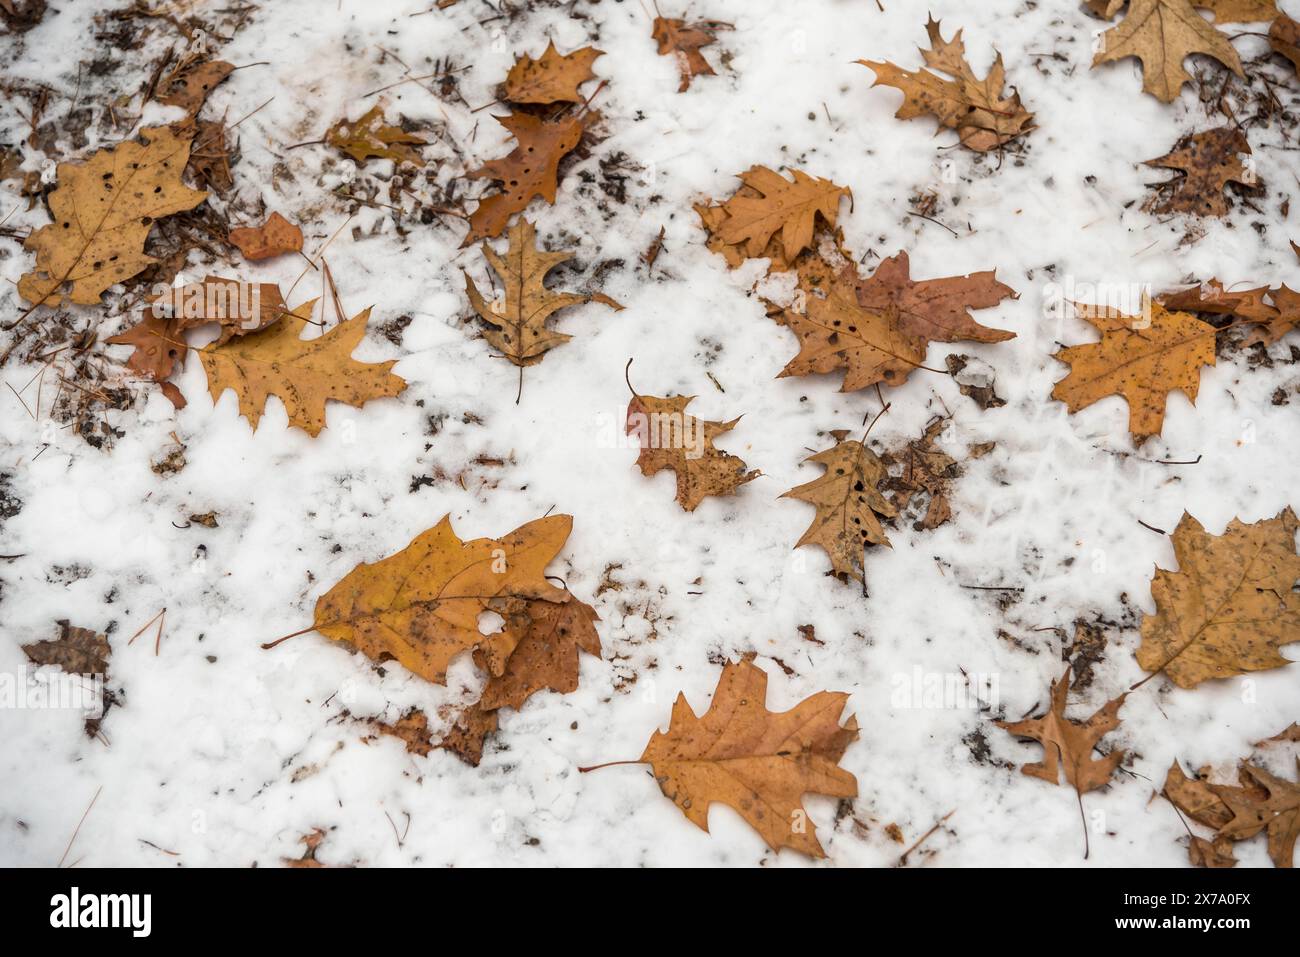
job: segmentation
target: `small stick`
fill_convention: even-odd
[[[900,856],[899,861],[899,865],[905,865],[910,854],[926,840],[935,833],[948,818],[952,816],[956,809],[954,809],[938,819],[934,825]]]
[[[61,868],[75,840],[78,835],[82,825],[96,802],[102,790],[102,784],[97,790],[86,810],[83,814],[66,848],[56,867]]]

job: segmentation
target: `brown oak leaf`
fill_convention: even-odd
[[[1285,14],[1279,14],[1270,27],[1268,35],[1269,42],[1273,51],[1287,58],[1292,64],[1296,71],[1300,74],[1300,23]]]
[[[23,651],[32,662],[39,666],[53,665],[70,674],[95,675],[106,678],[111,650],[107,636],[90,629],[71,626],[68,620],[57,621],[60,631],[59,638],[22,645]]]
[[[928,70],[908,71],[891,63],[857,60],[875,73],[874,85],[893,86],[904,93],[904,99],[895,116],[902,119],[910,119],[929,114],[935,116],[941,127],[957,130],[961,144],[972,150],[985,152],[999,148],[1033,129],[1033,114],[1023,108],[1018,93],[1004,96],[1005,70],[1000,53],[984,80],[977,77],[966,60],[961,29],[948,42],[942,38],[939,21],[929,18],[926,27],[931,47],[920,50],[927,66],[956,78],[950,80]]]
[[[812,246],[816,224],[819,220],[832,229],[836,226],[840,199],[852,196],[850,189],[791,168],[792,181],[766,167],[756,166],[739,175],[743,185],[730,199],[718,206],[696,206],[697,211],[719,252],[735,249],[736,265],[745,258],[771,257],[775,265],[787,269],[802,252]]]
[[[154,98],[163,105],[178,106],[193,117],[200,111],[213,89],[229,77],[236,67],[223,60],[200,60],[178,67],[159,82]]]
[[[719,30],[730,29],[730,25],[716,21],[701,21],[689,23],[680,19],[657,16],[652,25],[652,38],[658,43],[658,55],[672,55],[676,57],[680,76],[678,92],[685,92],[695,76],[716,74],[702,53],[702,48],[716,42],[716,34]]]
[[[665,469],[673,470],[677,478],[676,500],[685,511],[693,511],[707,496],[733,495],[738,487],[758,477],[762,472],[749,470],[741,458],[713,447],[713,439],[734,428],[740,417],[725,422],[705,421],[685,413],[685,408],[696,396],[659,397],[636,395],[628,404],[625,434],[636,435],[641,446],[637,464],[646,477],[652,476]]]
[[[229,241],[239,249],[246,260],[258,261],[293,252],[301,252],[303,248],[303,234],[301,229],[277,212],[272,212],[264,224],[259,227],[237,228],[229,232]]]
[[[1183,85],[1192,79],[1182,66],[1185,58],[1194,53],[1202,53],[1213,57],[1240,77],[1244,77],[1239,57],[1227,37],[1198,14],[1189,0],[1132,0],[1125,19],[1102,35],[1100,48],[1094,57],[1092,66],[1129,57],[1137,57],[1142,63],[1145,91],[1170,104],[1177,98]],[[1112,3],[1110,13],[1117,12],[1118,6]]]
[[[559,102],[582,102],[578,87],[594,77],[591,64],[605,52],[588,46],[560,56],[551,40],[542,56],[536,60],[528,55],[519,57],[507,75],[504,99],[513,103],[548,104]]]
[[[391,159],[398,165],[405,162],[418,166],[424,166],[424,158],[412,147],[427,145],[426,140],[397,126],[388,125],[384,121],[384,104],[380,103],[374,106],[356,121],[350,121],[345,117],[334,124],[327,132],[324,138],[327,143],[348,155],[360,166],[371,158]]]
[[[1234,518],[1221,536],[1210,535],[1195,518],[1185,513],[1171,537],[1180,571],[1157,569],[1151,590],[1158,612],[1143,617],[1137,662],[1147,672],[1163,672],[1179,687],[1191,689],[1203,681],[1282,667],[1291,662],[1278,652],[1282,645],[1300,641],[1300,595],[1292,589],[1300,576],[1300,557],[1296,553],[1297,518],[1289,507],[1273,518],[1247,525]]]
[[[1252,168],[1242,163],[1241,154],[1249,156],[1252,152],[1243,133],[1234,127],[1223,127],[1187,135],[1181,138],[1170,153],[1158,158],[1145,161],[1145,165],[1179,171],[1183,174],[1156,186],[1158,193],[1147,203],[1147,207],[1157,213],[1181,213],[1208,216],[1224,216],[1229,210],[1224,191],[1229,181],[1252,187],[1256,186],[1256,178]]]
[[[476,661],[492,674],[478,704],[485,711],[494,711],[502,707],[520,708],[526,699],[537,691],[548,689],[564,694],[577,690],[579,682],[579,650],[600,658],[601,644],[595,625],[600,619],[591,606],[572,597],[567,602],[509,599],[489,603],[506,619],[506,628],[516,632],[512,647],[503,663],[495,667],[487,660],[484,644],[476,652]]]

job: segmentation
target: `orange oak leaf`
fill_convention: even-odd
[[[657,16],[652,25],[652,37],[658,44],[657,52],[661,55],[672,55],[676,57],[680,76],[678,92],[685,92],[695,76],[716,74],[702,53],[702,48],[716,42],[716,34],[719,30],[730,29],[730,24],[714,21],[702,21],[690,23],[680,19]]]
[[[507,629],[517,631],[511,650],[503,663],[495,667],[487,660],[484,645],[476,653],[476,661],[492,674],[478,705],[486,711],[494,711],[502,707],[520,708],[526,699],[538,691],[548,689],[564,694],[577,690],[579,682],[579,650],[600,658],[602,645],[594,624],[601,619],[591,606],[572,597],[566,602],[509,599],[491,602],[492,608],[504,616]]]
[[[248,228],[238,228],[230,231],[228,239],[239,249],[246,260],[258,261],[293,252],[300,252],[303,248],[303,234],[300,228],[289,221],[277,212],[272,212],[262,227]]]
[[[653,733],[638,763],[649,763],[662,791],[691,822],[707,832],[709,808],[716,801],[736,810],[775,852],[786,846],[813,857],[826,857],[802,804],[802,795],[812,793],[850,799],[858,794],[856,777],[838,765],[859,729],[852,715],[842,725],[840,720],[849,696],[841,692],[818,692],[784,713],[767,710],[767,675],[749,659],[724,665],[708,711],[697,717],[683,693],[676,697],[668,730]]]
[[[517,146],[505,157],[484,163],[481,167],[466,174],[467,178],[484,178],[500,182],[503,191],[482,198],[469,219],[470,228],[461,246],[467,246],[479,240],[500,235],[506,228],[511,216],[524,210],[532,199],[540,197],[547,203],[554,203],[557,189],[558,166],[562,158],[578,145],[587,126],[593,122],[597,114],[586,113],[547,120],[524,112],[494,118],[516,138]]]
[[[436,737],[430,726],[428,716],[418,708],[411,708],[391,724],[373,718],[369,722],[379,733],[395,737],[403,742],[408,752],[426,757],[435,750],[445,750],[474,768],[480,764],[486,738],[498,730],[498,717],[495,712],[483,710],[478,703],[461,708],[441,707],[438,714],[449,723],[441,737]]]
[[[1241,157],[1252,152],[1243,133],[1234,127],[1223,127],[1183,136],[1171,152],[1159,158],[1145,161],[1145,165],[1176,170],[1183,174],[1155,187],[1161,191],[1147,206],[1157,213],[1182,213],[1209,216],[1224,216],[1228,210],[1224,189],[1230,181],[1252,187],[1256,185],[1254,170],[1244,164]]]
[[[1023,108],[1018,93],[1004,96],[1005,70],[1000,53],[985,79],[978,78],[966,61],[962,31],[958,30],[950,42],[942,38],[939,21],[929,18],[926,27],[932,48],[920,50],[927,66],[956,78],[950,80],[928,70],[908,71],[888,62],[856,61],[872,70],[875,75],[874,85],[893,86],[904,93],[904,99],[895,116],[902,119],[910,119],[929,114],[935,116],[941,127],[955,129],[963,146],[983,153],[1002,147],[1033,129],[1033,114]]]
[[[718,211],[706,213],[706,227],[722,245],[739,248],[747,258],[759,258],[774,252],[781,265],[788,266],[803,251],[812,245],[815,226],[819,219],[833,229],[835,225],[841,198],[852,197],[851,191],[828,180],[809,175],[798,169],[791,169],[792,181],[766,167],[756,166],[741,174],[742,188],[721,206],[703,208]]]
[[[1296,552],[1297,518],[1289,507],[1275,517],[1248,525],[1234,519],[1220,536],[1210,535],[1195,518],[1185,513],[1171,537],[1180,571],[1157,570],[1151,587],[1157,614],[1143,616],[1137,662],[1147,672],[1163,672],[1179,687],[1192,688],[1204,681],[1282,667],[1291,662],[1278,651],[1283,645],[1300,641],[1300,596],[1292,588],[1300,577],[1300,557]]]
[[[583,101],[577,88],[594,77],[591,64],[605,52],[588,46],[560,56],[552,40],[540,58],[535,59],[527,55],[519,57],[507,75],[504,99],[513,103],[544,104]]]
[[[1077,306],[1081,316],[1103,334],[1100,342],[1063,348],[1054,357],[1070,366],[1070,373],[1053,387],[1052,398],[1066,403],[1071,414],[1110,396],[1122,396],[1129,405],[1129,430],[1139,445],[1162,430],[1168,392],[1179,389],[1194,403],[1198,392],[1201,367],[1215,365],[1215,328],[1187,313],[1170,311],[1158,302],[1151,302],[1149,317],[1124,315],[1116,310],[1093,306]]]
[[[683,410],[696,396],[659,397],[636,395],[628,404],[625,434],[636,435],[642,448],[636,463],[646,477],[652,476],[665,469],[673,470],[677,478],[676,500],[685,511],[693,511],[707,496],[733,495],[738,487],[758,477],[762,472],[748,469],[743,459],[714,447],[712,440],[734,428],[740,417],[725,422],[705,421],[688,414]]]
[[[412,146],[428,145],[425,139],[384,122],[384,105],[380,103],[374,106],[355,122],[349,121],[345,117],[334,124],[327,132],[324,138],[327,143],[348,155],[360,166],[371,158],[391,159],[397,164],[405,162],[418,166],[424,166],[424,159]]]
[[[1227,37],[1198,14],[1189,0],[1132,0],[1125,19],[1102,35],[1100,48],[1094,57],[1092,66],[1129,57],[1137,57],[1142,63],[1145,91],[1167,103],[1173,102],[1191,77],[1183,68],[1183,59],[1194,53],[1203,53],[1213,57],[1240,77],[1244,77],[1239,57]],[[1117,12],[1118,5],[1113,3],[1109,13]]]
[[[1268,853],[1276,868],[1293,868],[1296,841],[1300,834],[1300,781],[1292,782],[1278,777],[1255,765],[1244,763],[1241,768],[1243,777],[1251,779],[1256,788],[1215,787],[1216,791],[1232,814],[1232,819],[1220,829],[1219,836],[1236,841],[1250,838],[1266,830]],[[1300,758],[1296,758],[1296,772],[1300,779]],[[1256,789],[1262,789],[1266,796],[1261,797]]]
[[[843,439],[831,448],[809,457],[806,461],[822,465],[826,470],[823,476],[783,493],[783,497],[790,497],[812,504],[816,510],[814,520],[794,547],[817,545],[827,552],[835,574],[842,579],[853,578],[862,582],[864,548],[869,545],[891,545],[878,517],[894,517],[898,511],[878,490],[877,485],[886,478],[885,466],[875,453],[858,441]]]
[[[224,81],[236,69],[232,64],[218,59],[194,62],[177,68],[160,81],[154,97],[157,101],[166,105],[179,107],[192,116],[198,113],[215,87]]]
[[[491,602],[508,599],[568,602],[569,594],[546,580],[545,570],[565,544],[572,527],[571,515],[554,515],[527,523],[502,538],[463,541],[455,534],[448,515],[436,526],[415,537],[406,548],[377,562],[360,564],[318,599],[312,629],[331,639],[346,642],[375,662],[394,660],[423,679],[443,685],[450,660],[486,640],[479,626],[480,615],[491,610]]]

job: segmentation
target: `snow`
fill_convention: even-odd
[[[1140,209],[1159,173],[1141,166],[1187,132],[1215,125],[1189,86],[1173,106],[1143,95],[1136,60],[1088,70],[1096,22],[1069,0],[929,0],[946,33],[963,27],[970,62],[981,75],[998,49],[1037,126],[1018,155],[975,157],[927,120],[895,120],[900,93],[872,86],[863,58],[919,68],[926,4],[701,0],[684,14],[734,23],[704,54],[719,72],[678,95],[675,61],[657,55],[642,3],[544,4],[506,20],[476,0],[422,14],[432,1],[265,4],[217,53],[241,68],[212,96],[206,113],[244,121],[235,192],[303,224],[309,254],[324,246],[348,314],[375,304],[360,360],[398,358],[406,392],[356,409],[332,404],[319,439],[290,428],[276,399],[253,434],[229,391],[213,405],[197,361],[176,380],[190,404],[179,413],[155,390],[110,419],[125,434],[103,451],[4,400],[0,442],[21,511],[2,526],[0,574],[0,674],[23,675],[22,643],[56,637],[56,619],[111,633],[110,687],[123,693],[94,740],[70,711],[0,709],[0,864],[54,865],[98,790],[67,860],[122,866],[277,865],[314,826],[327,830],[320,861],[364,865],[809,865],[794,852],[773,853],[730,808],[713,807],[710,834],[692,827],[641,766],[578,773],[578,766],[637,757],[680,691],[703,712],[725,659],[756,651],[776,711],[822,689],[848,691],[862,733],[843,758],[861,793],[840,815],[831,798],[804,798],[831,865],[886,866],[951,810],[909,866],[1081,865],[1083,836],[1074,794],[1019,773],[1041,751],[1004,734],[974,707],[902,707],[896,694],[915,674],[990,676],[1009,718],[1046,705],[1048,683],[1062,673],[1061,638],[1078,618],[1106,622],[1107,653],[1068,712],[1081,718],[1144,676],[1132,657],[1154,567],[1176,568],[1168,536],[1185,509],[1214,533],[1297,504],[1295,335],[1272,349],[1272,367],[1230,352],[1203,373],[1197,403],[1171,396],[1163,435],[1133,450],[1123,400],[1109,399],[1070,417],[1048,394],[1067,369],[1049,356],[1060,345],[1094,340],[1091,326],[1044,309],[1054,283],[1175,286],[1200,278],[1296,285],[1300,211],[1280,211],[1300,180],[1281,120],[1248,132],[1264,194],[1183,244],[1188,220],[1158,220]],[[1021,295],[976,317],[1018,335],[1007,343],[932,345],[929,365],[960,352],[990,365],[1005,406],[981,412],[948,376],[913,373],[870,434],[878,450],[916,438],[933,415],[953,411],[940,445],[959,460],[973,443],[997,442],[953,487],[953,522],[928,533],[903,524],[867,560],[868,593],[830,578],[820,550],[791,550],[813,513],[780,493],[821,473],[801,460],[881,409],[874,390],[841,395],[838,376],[775,379],[798,346],[754,292],[765,264],[733,270],[706,249],[691,203],[729,196],[750,165],[795,166],[853,188],[840,217],[847,243],[867,264],[906,249],[917,279],[992,269]],[[449,512],[461,537],[498,536],[550,510],[575,515],[574,532],[552,572],[600,612],[603,658],[583,657],[578,692],[538,694],[503,720],[478,769],[440,751],[417,758],[352,719],[473,701],[483,679],[464,657],[441,688],[308,633],[267,652],[259,644],[309,625],[316,598],[357,564],[388,556]],[[289,149],[370,108],[371,92],[451,57],[464,101],[411,82],[386,91],[387,115],[435,132],[426,169],[406,185],[426,198],[509,146],[488,105],[516,54],[539,54],[551,37],[562,52],[594,41],[603,141],[567,170],[556,205],[530,208],[542,243],[578,252],[563,288],[603,290],[627,308],[581,305],[556,320],[573,338],[519,378],[476,334],[460,271],[488,274],[455,218],[405,218],[337,196],[389,178],[391,163],[357,164],[321,145]],[[1129,697],[1106,744],[1134,752],[1110,788],[1085,797],[1093,866],[1186,865],[1186,832],[1170,805],[1152,798],[1173,759],[1227,776],[1255,742],[1296,721],[1300,669],[1286,668],[1182,691],[1157,678]],[[674,503],[672,476],[642,477],[620,436],[626,359],[638,392],[696,394],[692,414],[741,422],[719,442],[765,476],[687,515]],[[20,39],[0,38],[10,78],[43,83],[96,112],[84,145],[27,160],[29,170],[108,144],[97,119],[112,95],[135,96],[168,41],[158,24],[139,50],[112,53],[107,74],[87,77],[97,5],[54,1],[44,22]],[[16,240],[1,240],[4,311],[22,311],[12,285],[31,263]],[[305,264],[293,256],[240,267],[241,278],[292,286]],[[12,228],[46,223],[8,180],[2,200]],[[604,194],[601,161],[625,153],[627,202]],[[13,99],[0,112],[0,139],[26,138],[25,104]],[[907,214],[912,196],[938,191],[941,226]],[[185,468],[161,477],[149,467],[174,445],[184,443]],[[11,361],[0,373],[18,390],[40,367]],[[413,317],[397,347],[374,330],[401,315]],[[164,639],[129,636],[165,606]],[[1267,865],[1263,840],[1237,845],[1243,865]],[[637,259],[664,227],[664,250],[651,271]],[[1271,748],[1258,760],[1290,777],[1287,749]],[[288,297],[291,306],[322,292],[313,272]],[[174,121],[179,111],[151,104],[141,124]],[[1235,41],[1245,60],[1267,51],[1260,37]],[[177,528],[211,510],[221,526]],[[596,593],[608,565],[618,588]],[[110,314],[101,339],[127,324]]]

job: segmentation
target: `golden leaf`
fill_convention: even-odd
[[[507,75],[504,99],[514,103],[545,104],[560,102],[581,102],[582,98],[577,88],[594,77],[592,65],[597,58],[604,55],[603,51],[588,46],[561,56],[551,40],[539,60],[526,55],[518,58]]]
[[[1182,66],[1184,59],[1193,53],[1203,53],[1215,58],[1240,77],[1244,76],[1238,55],[1226,36],[1195,12],[1190,0],[1132,0],[1125,19],[1102,35],[1102,47],[1094,56],[1093,65],[1135,56],[1142,62],[1145,91],[1170,104],[1177,98],[1183,85],[1192,79]]]
[[[409,162],[417,166],[424,166],[424,159],[412,146],[427,145],[427,141],[417,135],[405,132],[400,127],[384,124],[383,104],[377,104],[355,122],[349,122],[345,117],[336,123],[327,131],[325,139],[328,144],[344,152],[360,165],[370,158],[392,159],[395,163]]]

